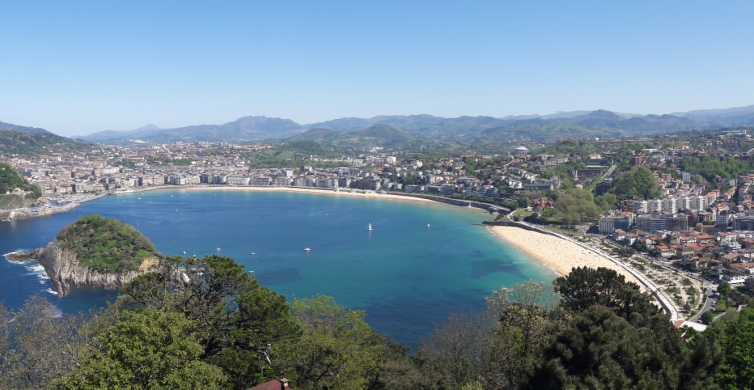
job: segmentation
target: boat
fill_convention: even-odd
[[[249,252],[249,255],[253,255],[252,256],[257,254],[255,253],[257,252]]]
[[[428,223],[426,226],[428,229],[431,228],[431,224]]]
[[[304,251],[308,253],[312,251],[312,249],[308,247],[307,247],[303,249],[305,250]]]
[[[367,225],[369,226],[368,227],[367,230],[369,231],[373,231],[373,227],[371,223]]]

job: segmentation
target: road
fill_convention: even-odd
[[[598,248],[583,243],[570,237],[545,229],[539,226],[524,222],[518,222],[521,224],[538,231],[553,235],[557,237],[568,241],[608,259],[628,272],[633,276],[643,285],[646,290],[656,297],[661,306],[668,312],[672,323],[681,318],[679,311],[670,297],[658,287],[655,283],[640,272],[629,265]]]

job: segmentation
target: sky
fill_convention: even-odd
[[[754,1],[391,1],[134,1],[5,1],[0,10],[0,121],[42,127],[63,135],[79,135],[107,129],[125,130],[151,123],[163,127],[226,122],[248,114],[283,117],[306,123],[341,117],[423,113],[444,116],[477,115],[500,116],[602,108],[627,113],[657,113],[754,105]]]

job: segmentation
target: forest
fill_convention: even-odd
[[[500,389],[617,388],[688,389],[751,388],[754,384],[754,310],[747,309],[717,322],[703,333],[674,328],[669,319],[639,288],[611,270],[580,268],[554,281],[552,288],[560,299],[554,303],[543,285],[529,283],[490,294],[485,312],[452,316],[413,352],[377,334],[365,321],[366,313],[345,309],[326,296],[289,301],[265,288],[230,258],[213,256],[202,259],[165,259],[188,276],[187,280],[173,278],[168,271],[148,273],[136,278],[107,309],[84,315],[56,316],[50,304],[40,298],[33,298],[17,311],[0,308],[0,388],[41,388],[64,389],[99,388],[246,389],[271,379],[287,377],[293,389]]]

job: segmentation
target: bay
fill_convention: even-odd
[[[261,284],[291,299],[324,295],[333,296],[340,305],[366,311],[368,322],[378,331],[396,341],[413,348],[452,314],[478,311],[484,307],[484,298],[496,289],[527,281],[550,283],[554,275],[492,237],[480,223],[489,216],[481,211],[429,202],[411,202],[300,193],[224,191],[173,191],[169,190],[111,196],[88,203],[70,212],[36,219],[0,224],[0,253],[39,247],[54,239],[58,231],[85,215],[97,214],[133,225],[150,239],[162,254],[182,256],[217,254],[232,257],[257,277]],[[99,290],[80,290],[62,300],[51,294],[51,286],[38,264],[21,265],[0,261],[0,303],[15,309],[33,295],[43,295],[66,314],[101,307],[116,294]]]

